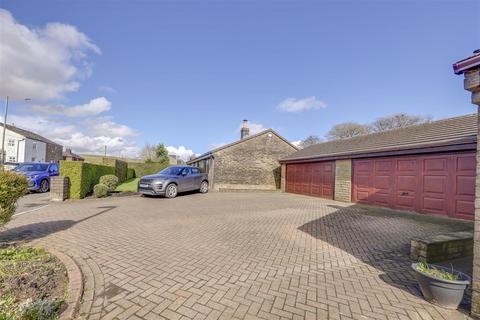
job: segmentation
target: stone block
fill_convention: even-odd
[[[347,159],[345,160],[335,160],[335,178],[334,195],[334,199],[338,201],[351,202],[352,175],[352,159]]]
[[[69,181],[68,177],[58,176],[53,176],[55,177],[51,177],[50,184],[50,200],[53,201],[63,201],[69,198]]]
[[[474,250],[473,233],[469,231],[462,231],[460,232],[456,232],[441,234],[423,238],[417,238],[411,239],[411,245],[410,256],[412,260],[427,262],[429,263],[458,258],[468,256],[472,256]]]

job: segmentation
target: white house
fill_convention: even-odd
[[[6,162],[16,162],[20,163],[25,162],[55,162],[61,160],[63,147],[60,145],[48,139],[30,131],[18,128],[7,124],[5,138],[5,149],[2,153],[1,146],[3,135],[3,123],[0,123],[0,160],[3,154]]]

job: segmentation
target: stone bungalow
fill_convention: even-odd
[[[278,160],[285,157],[298,150],[295,146],[290,143],[272,129],[268,129],[254,135],[249,136],[249,129],[247,120],[244,120],[241,132],[241,139],[232,143],[217,148],[187,162],[187,164],[199,167],[209,175],[210,188],[216,191],[239,190],[275,190],[280,188],[280,165]]]
[[[433,214],[462,219],[474,220],[477,132],[477,114],[471,114],[427,123],[389,131],[322,143],[308,147],[281,159],[282,167],[282,191],[320,197],[348,202],[371,204],[404,210]]]

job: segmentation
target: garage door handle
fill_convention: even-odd
[[[407,192],[402,192],[401,195],[404,196],[409,195],[409,193]]]

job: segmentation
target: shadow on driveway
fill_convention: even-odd
[[[73,220],[62,220],[34,223],[22,226],[9,229],[5,231],[0,231],[0,242],[12,242],[19,241],[32,240],[44,237],[51,234],[68,229],[79,223],[89,220],[114,209],[118,206],[103,206],[96,209],[104,209],[97,213],[77,221]]]
[[[379,278],[386,283],[418,297],[422,297],[410,267],[411,261],[409,257],[410,251],[410,239],[416,236],[455,231],[471,230],[474,226],[469,222],[459,221],[435,217],[414,213],[401,212],[393,210],[360,205],[355,205],[348,207],[330,205],[328,206],[337,210],[332,213],[302,225],[298,229],[351,255],[381,272]],[[463,303],[462,308],[469,311],[469,298],[467,297]]]

